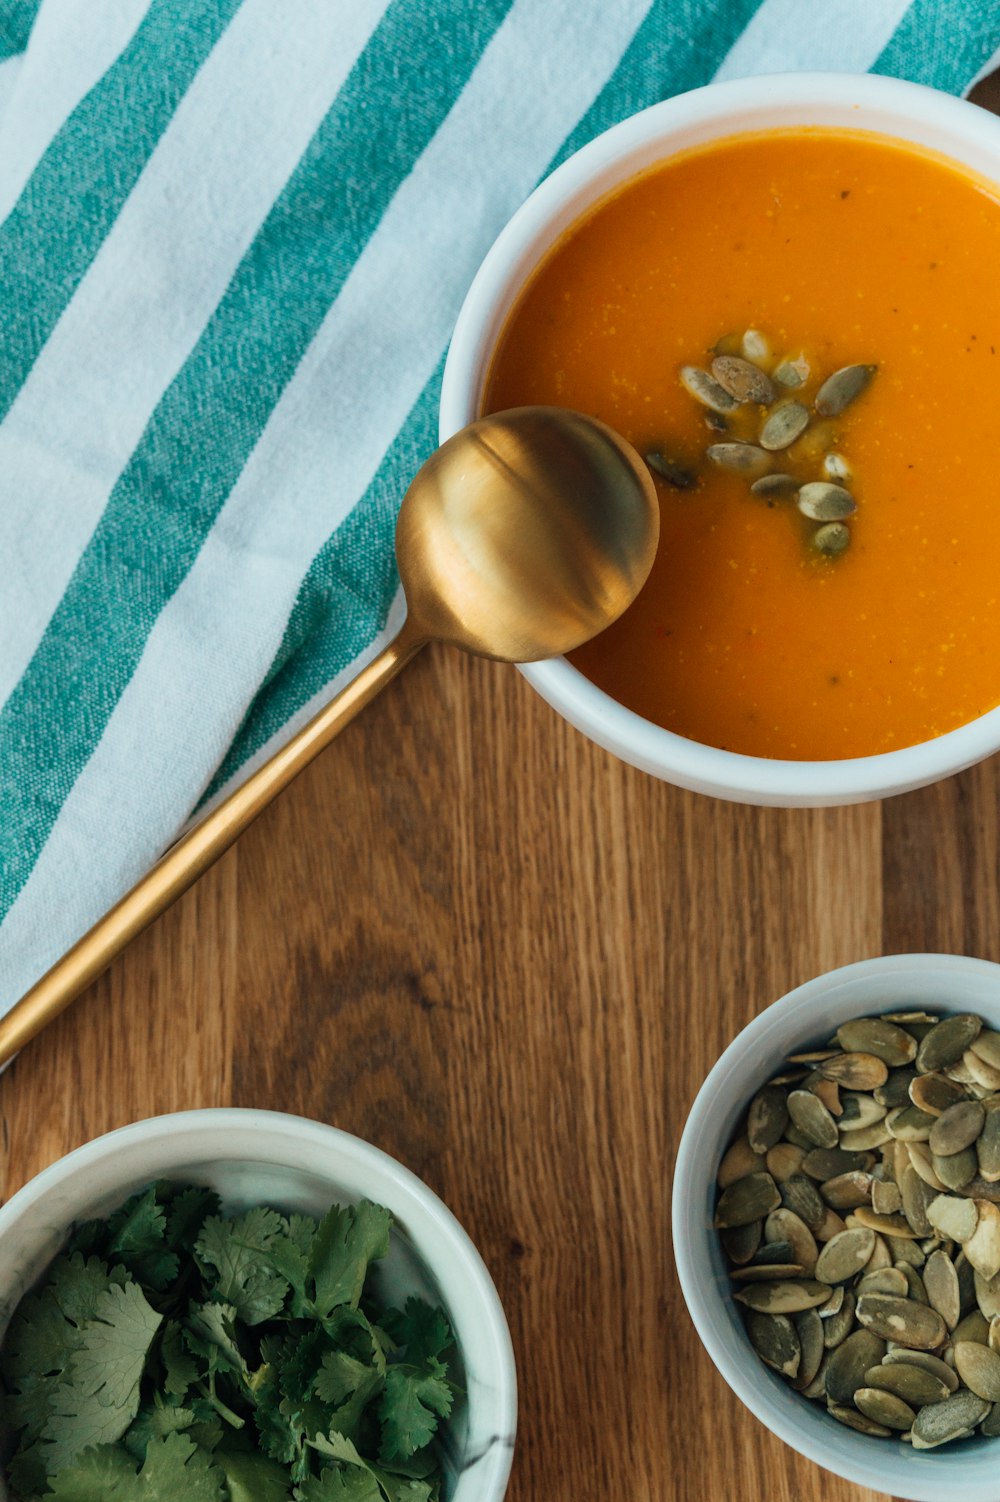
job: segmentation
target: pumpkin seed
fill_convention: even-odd
[[[876,1088],[873,1093],[874,1099],[880,1104],[890,1108],[905,1104],[909,1099],[909,1088],[913,1079],[917,1077],[912,1067],[891,1068],[886,1084]]]
[[[902,1272],[906,1286],[906,1291],[904,1296],[924,1305],[931,1305],[921,1275],[911,1263],[901,1262],[896,1270]]]
[[[932,1152],[931,1160],[935,1173],[947,1189],[957,1190],[966,1187],[975,1177],[978,1164],[974,1148],[966,1148],[949,1156],[939,1156]]]
[[[848,487],[853,482],[853,473],[850,466],[842,454],[830,451],[823,459],[822,468],[824,477],[829,480]]]
[[[836,1349],[850,1334],[855,1325],[856,1300],[852,1291],[842,1286],[837,1287],[828,1305],[820,1306],[818,1312],[824,1324],[824,1345],[829,1350]],[[836,1304],[838,1295],[840,1299],[839,1306],[831,1310],[830,1306]]]
[[[754,1172],[726,1188],[720,1197],[716,1210],[715,1225],[720,1228],[730,1228],[747,1224],[763,1217],[780,1204],[782,1197],[770,1175],[765,1172]]]
[[[818,1147],[833,1148],[838,1144],[839,1136],[836,1121],[821,1100],[809,1090],[795,1090],[787,1096],[787,1111],[795,1125]]]
[[[864,1375],[864,1385],[868,1388],[877,1388],[893,1393],[913,1406],[922,1406],[928,1403],[943,1401],[952,1389],[939,1377],[909,1362],[896,1361],[891,1363],[884,1362],[869,1369]]]
[[[899,1188],[893,1181],[884,1182],[873,1178],[871,1185],[871,1202],[873,1210],[878,1214],[893,1214],[901,1211],[901,1197]]]
[[[976,1303],[975,1272],[962,1249],[956,1254],[952,1253],[959,1282],[960,1300],[960,1308],[963,1314],[973,1308]]]
[[[812,520],[824,522],[839,521],[851,516],[858,508],[850,493],[841,486],[830,482],[820,481],[806,483],[799,490],[796,504],[801,513]]]
[[[768,360],[771,354],[770,345],[765,335],[758,330],[751,328],[744,332],[741,342],[741,351],[745,359],[757,362]]]
[[[650,451],[644,455],[646,464],[652,471],[677,489],[688,490],[693,489],[697,482],[697,474],[694,469],[671,458],[659,451]]]
[[[909,1297],[909,1286],[908,1281],[902,1270],[894,1266],[875,1269],[864,1274],[857,1285],[856,1291],[858,1296],[868,1293],[882,1293],[897,1297]]]
[[[944,1069],[956,1063],[975,1040],[981,1029],[981,1019],[971,1014],[956,1014],[944,1018],[933,1026],[919,1046],[916,1061],[918,1071],[924,1074]]]
[[[817,1097],[831,1114],[835,1118],[842,1114],[839,1086],[836,1082],[828,1080],[817,1075],[805,1081],[805,1088]]]
[[[785,450],[803,433],[809,422],[810,416],[808,409],[798,401],[790,400],[772,409],[760,430],[759,441],[762,448],[770,452]]]
[[[923,1282],[930,1305],[940,1314],[949,1330],[954,1330],[959,1321],[961,1311],[959,1281],[952,1259],[942,1250],[938,1248],[928,1257],[923,1273]]]
[[[871,1255],[875,1242],[875,1232],[863,1228],[843,1231],[825,1244],[819,1255],[815,1269],[815,1275],[818,1280],[832,1285],[846,1282],[863,1268]]]
[[[826,1391],[832,1402],[846,1406],[852,1403],[855,1391],[864,1384],[866,1372],[881,1362],[886,1352],[885,1340],[861,1328],[848,1336],[831,1354],[826,1371]]]
[[[962,1245],[965,1255],[974,1270],[987,1280],[991,1280],[1000,1274],[1000,1211],[997,1206],[987,1201],[977,1200],[972,1202],[977,1210],[977,1225],[971,1237]]]
[[[878,1294],[866,1294],[857,1300],[856,1317],[860,1323],[877,1335],[914,1349],[933,1350],[943,1342],[947,1333],[943,1319],[935,1310],[911,1300]]]
[[[1000,1070],[982,1058],[973,1050],[969,1048],[963,1056],[962,1062],[976,1086],[989,1092],[1000,1090]]]
[[[980,1432],[984,1437],[992,1438],[1000,1436],[1000,1404],[994,1404],[989,1413],[980,1424]]]
[[[876,1423],[888,1429],[905,1430],[910,1428],[916,1416],[914,1409],[900,1397],[894,1393],[877,1388],[861,1387],[854,1393],[854,1402],[857,1410]]]
[[[786,1241],[779,1240],[774,1242],[763,1242],[752,1259],[753,1265],[773,1265],[780,1264],[784,1265],[793,1264],[795,1260],[791,1245]]]
[[[820,1073],[825,1077],[836,1081],[852,1092],[869,1092],[886,1081],[889,1071],[883,1060],[870,1053],[853,1051],[843,1053],[822,1062],[817,1066]]]
[[[985,1111],[979,1101],[965,1100],[948,1107],[935,1121],[930,1131],[929,1144],[933,1157],[952,1156],[970,1147],[979,1137],[985,1121]]]
[[[956,1438],[982,1420],[989,1411],[991,1405],[970,1391],[957,1392],[939,1403],[926,1405],[921,1408],[914,1421],[912,1430],[914,1449],[933,1448]]]
[[[900,1348],[894,1351],[887,1351],[883,1359],[883,1364],[887,1366],[897,1364],[912,1365],[935,1376],[945,1385],[949,1392],[955,1392],[958,1387],[958,1379],[953,1369],[939,1358],[928,1352]]]
[[[933,1199],[927,1207],[927,1218],[931,1225],[944,1237],[962,1243],[967,1242],[975,1232],[978,1222],[978,1212],[975,1202],[948,1195],[942,1194]]]
[[[765,1161],[763,1155],[753,1152],[745,1135],[735,1139],[724,1154],[720,1163],[716,1181],[720,1189],[724,1189],[750,1174],[764,1169]]]
[[[785,1140],[793,1144],[802,1148],[804,1152],[810,1150],[814,1144],[791,1122],[785,1131]]]
[[[739,405],[735,398],[727,391],[706,371],[699,366],[685,365],[680,368],[679,376],[681,384],[688,393],[704,406],[717,413],[725,415],[735,410]]]
[[[924,1142],[908,1142],[907,1146],[911,1165],[922,1180],[939,1193],[945,1192],[945,1186],[934,1171],[929,1148]]]
[[[895,1139],[905,1141],[927,1141],[932,1127],[937,1118],[921,1111],[914,1105],[910,1104],[895,1108],[887,1114],[886,1125],[888,1130]]]
[[[979,1174],[985,1180],[992,1183],[1000,1181],[1000,1104],[994,1104],[985,1111],[983,1129],[976,1146]]]
[[[764,1225],[764,1236],[767,1243],[783,1242],[791,1247],[794,1262],[811,1269],[818,1258],[818,1248],[812,1232],[798,1214],[786,1208],[779,1208],[769,1214]]]
[[[890,1134],[885,1120],[880,1120],[869,1126],[857,1129],[841,1130],[840,1145],[844,1150],[859,1152],[878,1147],[890,1140]]]
[[[789,1119],[785,1090],[769,1084],[756,1094],[750,1105],[747,1120],[747,1140],[752,1151],[759,1154],[765,1154],[780,1141]]]
[[[902,1215],[879,1215],[867,1206],[859,1206],[848,1218],[848,1223],[855,1222],[859,1225],[899,1238],[914,1238],[917,1234]]]
[[[795,1330],[799,1341],[801,1356],[798,1373],[793,1385],[800,1391],[809,1386],[817,1375],[825,1353],[823,1325],[815,1309],[807,1309],[796,1314],[793,1318]]]
[[[751,403],[759,405],[768,405],[775,400],[775,388],[767,373],[748,360],[735,355],[721,354],[712,359],[711,372],[717,382],[738,404]]]
[[[809,379],[811,371],[810,364],[805,355],[801,353],[794,357],[786,357],[781,360],[774,371],[774,380],[788,389],[796,389],[806,383]]]
[[[824,1218],[815,1231],[815,1235],[818,1242],[824,1243],[847,1228],[844,1220],[830,1207],[826,1207]]]
[[[830,1286],[812,1279],[796,1280],[767,1282],[749,1286],[734,1295],[735,1299],[749,1308],[768,1313],[792,1313],[821,1304],[830,1296]]]
[[[815,1234],[826,1218],[827,1210],[813,1181],[802,1175],[794,1175],[780,1186],[780,1203],[786,1208],[793,1210]]]
[[[884,1238],[891,1253],[893,1265],[897,1266],[905,1262],[917,1268],[923,1267],[926,1258],[926,1254],[922,1246],[916,1240],[896,1238],[890,1235]],[[928,1243],[933,1248],[937,1243]]]
[[[766,1153],[766,1168],[777,1184],[800,1172],[807,1155],[803,1149],[787,1142],[779,1142]]]
[[[921,1236],[931,1235],[932,1226],[927,1215],[927,1207],[935,1197],[935,1191],[920,1179],[912,1165],[908,1164],[902,1175],[899,1187],[901,1196],[903,1213],[914,1231]]]
[[[972,1052],[996,1069],[1000,1069],[1000,1032],[983,1028],[970,1046]]]
[[[814,404],[816,412],[823,417],[838,416],[866,390],[877,370],[875,365],[858,364],[840,368],[824,382],[817,393]]]
[[[812,1382],[801,1389],[803,1397],[812,1400],[825,1399],[826,1393],[826,1369],[830,1354],[824,1350],[818,1371]]]
[[[846,1130],[859,1131],[875,1125],[882,1121],[887,1114],[886,1107],[878,1102],[870,1096],[853,1092],[842,1093],[842,1115],[838,1123],[841,1133]]]
[[[718,467],[733,473],[755,478],[764,474],[772,462],[769,455],[761,448],[753,444],[740,441],[731,441],[709,445],[706,451],[708,459]]]
[[[720,1233],[720,1239],[727,1256],[735,1265],[743,1265],[750,1262],[759,1248],[762,1234],[762,1221],[756,1220],[742,1226],[723,1229]]]
[[[989,1333],[990,1325],[980,1310],[976,1309],[969,1312],[956,1326],[952,1333],[952,1343],[976,1343],[982,1345],[987,1345],[989,1341]]]
[[[751,1310],[746,1314],[746,1329],[753,1348],[764,1363],[787,1377],[795,1378],[800,1368],[801,1352],[799,1337],[791,1320],[785,1315],[773,1315]]]
[[[987,1333],[987,1343],[992,1350],[1000,1354],[1000,1317],[995,1316],[989,1321]]]
[[[729,1274],[733,1281],[743,1283],[776,1281],[782,1279],[794,1279],[805,1273],[806,1269],[802,1266],[794,1263],[781,1261],[773,1263],[765,1262],[753,1262],[746,1266],[737,1268]]]
[[[910,1063],[916,1057],[917,1047],[914,1039],[901,1028],[883,1018],[875,1017],[864,1017],[843,1022],[837,1029],[837,1039],[844,1053],[858,1053],[870,1055],[882,1060],[886,1065],[893,1068]]]
[[[965,1341],[956,1342],[954,1349],[955,1367],[962,1382],[975,1394],[991,1403],[1000,1401],[1000,1356],[986,1345]]]
[[[890,1268],[893,1266],[893,1258],[890,1251],[887,1238],[876,1231],[875,1245],[871,1256],[862,1271],[862,1275]],[[859,1229],[856,1225],[848,1229]]]
[[[830,1416],[846,1426],[864,1434],[874,1437],[890,1437],[892,1431],[869,1418],[853,1408],[838,1406],[830,1403],[827,1410]]]
[[[821,1184],[820,1191],[826,1202],[836,1210],[851,1209],[870,1203],[873,1190],[873,1182],[869,1174],[857,1170],[835,1176]]]
[[[750,487],[752,493],[763,498],[780,499],[788,499],[798,493],[800,482],[790,475],[783,473],[774,473],[765,475],[754,481]]]
[[[975,1293],[979,1308],[983,1315],[988,1320],[1000,1314],[1000,1276],[989,1279],[985,1278],[976,1270],[974,1276]]]
[[[909,1087],[909,1098],[916,1107],[925,1113],[939,1117],[952,1106],[967,1099],[967,1092],[964,1086],[951,1080],[945,1073],[933,1072],[926,1074],[917,1074]]]
[[[865,1170],[871,1159],[864,1154],[848,1152],[840,1148],[825,1149],[814,1148],[804,1155],[801,1161],[801,1170],[810,1177],[824,1183],[843,1174]]]

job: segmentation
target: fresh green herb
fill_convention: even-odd
[[[80,1224],[38,1288],[21,1300],[0,1350],[3,1428],[13,1437],[6,1456],[9,1485],[28,1502],[313,1502],[439,1502],[443,1477],[434,1441],[456,1398],[448,1367],[453,1338],[442,1310],[410,1297],[402,1310],[380,1308],[371,1296],[370,1268],[388,1252],[391,1215],[378,1205],[334,1206],[320,1222],[259,1207],[227,1218],[209,1190],[158,1182],[133,1197],[107,1220]]]

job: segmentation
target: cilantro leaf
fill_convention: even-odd
[[[340,1305],[356,1307],[359,1303],[370,1261],[386,1256],[389,1246],[389,1229],[392,1218],[389,1211],[368,1201],[362,1201],[356,1207],[346,1208],[334,1206],[320,1224],[313,1242],[310,1257],[310,1272],[314,1282],[315,1311],[319,1318],[325,1319]]]
[[[385,1388],[381,1402],[382,1439],[380,1459],[384,1465],[396,1460],[406,1460],[430,1441],[437,1429],[439,1418],[447,1418],[452,1410],[453,1392],[445,1377],[445,1367],[433,1360],[423,1369],[401,1364],[389,1366],[385,1380]]]
[[[72,1355],[57,1386],[43,1432],[45,1458],[49,1471],[64,1465],[86,1448],[120,1439],[138,1412],[141,1379],[149,1347],[162,1319],[150,1306],[137,1284],[130,1283],[123,1288],[113,1284],[96,1298],[95,1319],[84,1327],[80,1348]]]
[[[378,1490],[369,1495],[386,1499],[386,1502],[428,1502],[432,1495],[431,1488],[422,1482],[396,1476],[366,1461],[351,1441],[341,1433],[332,1429],[328,1436],[317,1436],[312,1447],[320,1453],[367,1472],[375,1480]]]
[[[319,1478],[311,1478],[295,1490],[296,1502],[382,1502],[383,1493],[371,1472],[358,1469],[344,1470],[324,1469]]]
[[[168,1245],[175,1251],[192,1254],[200,1230],[205,1220],[210,1216],[218,1215],[221,1207],[218,1195],[210,1189],[199,1186],[191,1186],[178,1190],[177,1186],[170,1184],[158,1186],[167,1201],[166,1232]]]
[[[192,1306],[185,1327],[186,1342],[195,1355],[209,1361],[212,1370],[219,1369],[246,1372],[246,1364],[237,1344],[237,1337],[235,1325],[236,1311],[231,1304],[207,1303],[199,1306]]]
[[[228,1502],[288,1502],[291,1484],[287,1470],[259,1453],[231,1451],[219,1448],[214,1453],[215,1464],[224,1472],[228,1490]]]
[[[179,1259],[165,1245],[166,1219],[158,1203],[156,1186],[152,1185],[128,1201],[109,1220],[106,1254],[109,1260],[120,1260],[137,1280],[158,1292],[163,1292],[178,1275]]]
[[[163,1439],[151,1441],[144,1464],[138,1474],[124,1451],[114,1444],[89,1451],[53,1478],[50,1502],[178,1502],[224,1502],[224,1474],[185,1435],[172,1434]]]
[[[198,1378],[197,1364],[186,1345],[180,1326],[173,1320],[165,1325],[159,1353],[164,1371],[164,1386],[167,1393],[182,1398]]]
[[[215,1291],[220,1298],[234,1306],[239,1317],[252,1326],[278,1314],[290,1289],[286,1279],[273,1271],[269,1256],[270,1249],[283,1232],[283,1220],[275,1211],[257,1208],[234,1220],[211,1216],[205,1223],[196,1244],[196,1254],[202,1266],[216,1269]]]
[[[453,1337],[444,1311],[439,1307],[433,1307],[422,1299],[412,1296],[406,1300],[403,1311],[389,1309],[382,1318],[382,1323],[397,1346],[404,1352],[405,1358],[411,1364],[422,1365],[432,1358],[438,1358],[453,1345]]]

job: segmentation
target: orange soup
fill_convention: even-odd
[[[663,532],[654,572],[636,603],[615,626],[572,656],[577,667],[618,701],[683,736],[741,753],[809,760],[869,755],[925,741],[1000,704],[1000,198],[990,187],[943,160],[865,133],[800,130],[734,138],[710,144],[648,170],[596,206],[561,239],[532,276],[510,315],[490,370],[484,412],[535,402],[566,406],[600,417],[646,453],[680,466],[683,489],[657,477]],[[764,369],[802,353],[811,426],[788,450],[769,455],[770,471],[792,470],[797,480],[842,479],[850,492],[849,547],[837,557],[821,555],[795,498],[765,497],[705,456],[713,442],[757,440],[763,405],[720,418],[682,387],[678,373],[687,364],[711,370],[714,350],[739,348],[742,331],[761,331]],[[863,363],[878,367],[869,388],[837,416],[821,421],[813,408],[818,382],[840,368]]]

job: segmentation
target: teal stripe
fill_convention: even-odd
[[[436,446],[443,359],[422,392],[358,506],[320,549],[304,580],[279,649],[260,693],[207,793],[210,797],[294,714],[365,650],[385,624],[399,584],[394,555],[394,531],[401,498],[417,470]]]
[[[199,342],[154,413],[27,671],[0,714],[0,804],[6,816],[0,828],[0,916],[5,913],[31,871],[62,803],[94,748],[137,663],[158,614],[181,583],[226,500],[273,408],[392,197],[441,123],[507,9],[508,0],[450,8],[428,27],[424,0],[393,0],[241,264]],[[405,99],[420,100],[421,108],[400,108]]]
[[[24,52],[27,47],[30,34],[41,0],[3,0],[0,4],[0,62]]]
[[[873,67],[873,72],[923,83],[954,94],[962,94],[1000,46],[1000,11],[995,0],[918,0],[913,2]]]
[[[240,0],[155,0],[121,55],[60,128],[0,231],[0,277],[4,306],[4,350],[0,365],[0,421],[7,413],[38,354],[104,240],[187,88],[239,5]]]
[[[339,673],[367,647],[383,627],[398,585],[392,549],[396,512],[407,485],[436,444],[441,365],[421,395],[357,509],[321,549],[305,577],[274,663],[209,791],[209,797]],[[549,171],[586,141],[629,115],[665,97],[707,83],[759,4],[754,0],[655,0],[612,76],[557,154]]]
[[[548,170],[552,170],[593,137],[629,116],[664,99],[708,83],[760,5],[761,0],[655,0],[612,77],[566,141]]]

